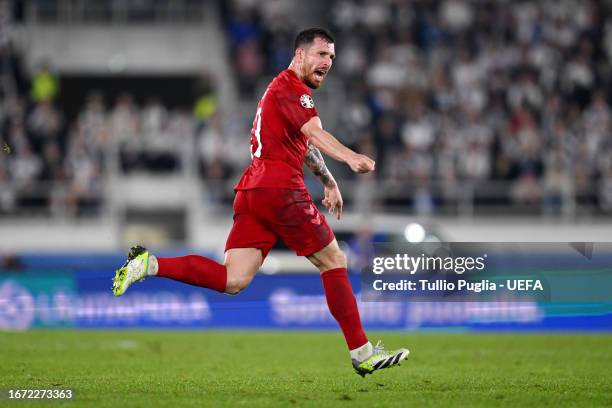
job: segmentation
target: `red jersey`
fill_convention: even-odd
[[[287,68],[279,74],[269,85],[258,104],[251,132],[251,152],[252,162],[243,174],[234,190],[243,190],[262,188],[305,189],[304,181],[303,166],[304,159],[307,149],[308,138],[300,130],[303,125],[313,117],[318,115],[313,102],[310,90],[305,83],[300,80],[295,72]]]

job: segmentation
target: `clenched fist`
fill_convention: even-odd
[[[361,173],[367,173],[375,169],[375,161],[364,155],[355,153],[347,162],[347,163],[354,172]]]

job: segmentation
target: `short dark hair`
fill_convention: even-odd
[[[303,45],[310,44],[317,38],[321,38],[328,43],[333,43],[335,42],[334,38],[330,32],[323,28],[310,28],[300,32],[297,36],[294,43],[294,50],[303,46]]]

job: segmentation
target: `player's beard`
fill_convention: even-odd
[[[318,82],[316,76],[315,69],[314,69],[305,77],[304,81],[309,88],[314,89],[318,89],[322,84],[326,76],[327,75],[323,75],[321,79]]]
[[[312,89],[318,89],[322,84],[327,74],[326,70],[320,68],[314,65],[310,65],[307,70],[307,75],[304,76],[304,81],[307,86]],[[317,71],[322,71],[325,73],[319,77],[320,79],[317,78]]]

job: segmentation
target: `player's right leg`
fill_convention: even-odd
[[[116,271],[116,275],[113,281],[113,291],[116,296],[121,296],[133,283],[141,281],[148,276],[159,276],[168,278],[192,285],[230,294],[236,294],[248,286],[262,263],[262,254],[260,249],[254,248],[238,248],[230,249],[226,252],[224,265],[208,258],[196,255],[191,255],[169,258],[159,258],[149,253],[144,247],[136,246],[131,249],[125,264]]]
[[[125,262],[116,272],[113,282],[112,290],[115,296],[120,296],[135,282],[143,281],[147,275],[147,271],[149,267],[149,254],[145,247],[138,246],[131,247],[131,249]]]
[[[275,235],[264,226],[251,214],[246,192],[239,191],[236,195],[234,206],[234,223],[227,240],[226,247],[225,260],[223,264],[202,256],[192,255],[169,258],[158,258],[150,254],[145,248],[137,246],[132,248],[124,265],[116,271],[116,275],[113,281],[113,291],[116,296],[121,296],[132,283],[143,280],[145,277],[154,275],[168,278],[192,285],[211,289],[222,293],[236,294],[248,286],[269,251],[274,245],[276,241]]]
[[[227,280],[225,292],[233,295],[237,294],[248,286],[263,263],[262,251],[257,248],[231,248],[226,251],[224,263],[227,269]]]

